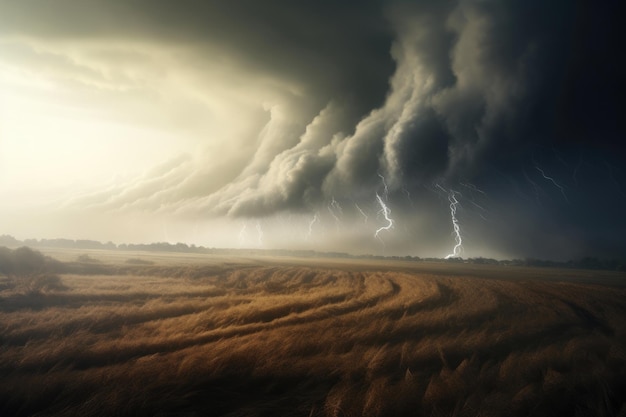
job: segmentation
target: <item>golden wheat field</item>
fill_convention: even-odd
[[[56,251],[46,253],[70,266],[66,273],[34,279],[3,277],[0,286],[0,416],[577,416],[626,416],[626,278],[623,273],[420,262],[220,256],[173,254]]]

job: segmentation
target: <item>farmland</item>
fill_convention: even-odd
[[[62,272],[40,276],[4,275],[0,284],[0,414],[20,416],[118,415],[243,416],[425,416],[572,415],[626,416],[626,278],[623,273],[440,263],[340,259],[219,256],[92,251],[87,253],[57,250],[45,253],[58,260]]]

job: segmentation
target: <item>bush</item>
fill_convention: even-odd
[[[12,268],[11,272],[14,274],[23,276],[45,271],[45,256],[39,252],[35,251],[28,247],[21,247],[12,251]]]
[[[68,289],[63,283],[60,277],[56,275],[50,274],[42,274],[32,278],[29,285],[29,290],[38,292],[43,291],[60,291]]]
[[[130,264],[139,265],[152,265],[155,263],[154,262],[137,258],[130,258],[126,260],[126,263]]]
[[[68,288],[63,285],[61,278],[54,274],[62,272],[66,269],[63,263],[55,259],[45,256],[41,253],[28,247],[23,247],[13,250],[4,247],[0,247],[0,277],[3,277],[0,287],[6,289],[15,287],[22,288],[26,287],[30,291],[37,292],[55,290],[64,290]]]
[[[77,257],[77,261],[83,263],[97,263],[100,262],[96,259],[87,254],[82,254]]]
[[[0,274],[9,274],[13,272],[13,252],[11,249],[4,247],[0,247]]]

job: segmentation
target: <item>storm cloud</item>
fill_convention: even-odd
[[[618,55],[620,37],[618,2],[593,3],[584,1],[423,1],[295,2],[101,1],[2,2],[1,32],[6,67],[27,68],[36,75],[53,79],[72,91],[98,91],[104,105],[146,109],[141,123],[163,124],[167,129],[195,131],[199,151],[174,156],[143,175],[67,199],[61,205],[81,210],[164,213],[186,219],[211,218],[260,219],[292,213],[305,217],[315,213],[338,214],[327,209],[332,200],[343,206],[340,242],[352,252],[377,246],[358,246],[370,229],[356,230],[363,210],[376,219],[375,197],[389,187],[388,202],[404,231],[385,238],[386,250],[403,253],[450,245],[452,232],[447,191],[458,191],[462,210],[459,218],[469,253],[562,258],[590,254],[617,256],[623,251],[626,226],[621,216],[626,204],[623,142],[624,126],[618,121],[624,70]],[[171,119],[154,117],[165,107]],[[330,216],[324,223],[333,228]]]

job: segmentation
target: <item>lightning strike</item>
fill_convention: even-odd
[[[462,182],[459,184],[473,191],[479,192],[480,193],[486,196],[487,195],[486,192],[485,192],[474,185],[475,184],[469,183],[462,183]]]
[[[402,187],[402,191],[405,193],[406,197],[409,202],[411,206],[412,207],[413,207],[413,203],[410,192],[404,187]]]
[[[388,187],[385,178],[382,174],[378,173],[377,173],[381,180],[383,185],[383,193],[385,201],[388,201]]]
[[[343,215],[343,210],[341,206],[333,197],[331,202],[330,205],[333,209],[334,210],[336,210],[339,215]]]
[[[306,238],[308,241],[311,237],[313,229],[313,225],[318,222],[319,222],[319,213],[315,213],[315,214],[311,221],[309,222],[308,231]]]
[[[469,198],[465,198],[468,202],[483,212],[488,213],[490,212],[482,205],[476,202],[476,197],[475,192],[483,195],[483,198],[487,197],[487,193],[479,188],[475,185],[471,183],[467,183],[459,182],[459,184],[469,190]],[[488,221],[479,211],[478,215],[482,220]]]
[[[247,225],[248,224],[244,223],[238,235],[238,237],[239,247],[243,247],[244,244],[246,239],[246,233]]]
[[[374,235],[375,237],[380,239],[378,236],[381,231],[385,230],[389,230],[393,227],[394,221],[390,217],[391,211],[380,196],[380,195],[376,194],[377,201],[381,208],[382,209],[378,212],[383,214],[384,217],[388,224],[377,229]]]
[[[329,204],[328,209],[328,210],[331,215],[334,219],[337,226],[339,225],[340,221],[339,217],[337,216],[331,206]]]
[[[487,210],[482,206],[478,204],[474,201],[473,200],[469,200],[470,203],[481,210],[486,212]]]
[[[437,183],[434,185],[445,193],[448,194],[448,191],[443,188],[440,184]]]
[[[462,239],[460,231],[460,227],[456,216],[457,206],[460,204],[456,198],[456,194],[461,194],[451,189],[448,195],[448,199],[450,203],[450,208],[451,216],[455,238],[456,245],[454,247],[452,253],[448,254],[444,259],[459,258],[462,250]]]
[[[331,215],[334,219],[337,227],[338,228],[341,222],[341,220],[339,216],[343,216],[343,211],[341,207],[337,201],[332,196],[332,200],[328,206],[328,210]]]
[[[534,167],[540,172],[544,179],[548,180],[554,184],[561,192],[566,201],[569,203],[569,201],[565,193],[564,188],[564,187],[559,184],[551,177],[547,176],[543,170],[540,167],[536,166]]]
[[[357,209],[361,214],[364,218],[364,223],[367,223],[368,219],[368,218],[367,214],[363,211],[357,203],[355,203],[355,206]]]
[[[539,196],[539,190],[540,188],[536,182],[532,181],[526,172],[524,168],[523,171],[523,173],[527,181],[527,182],[531,184],[535,192],[535,196],[538,204],[541,206],[541,202]]]

